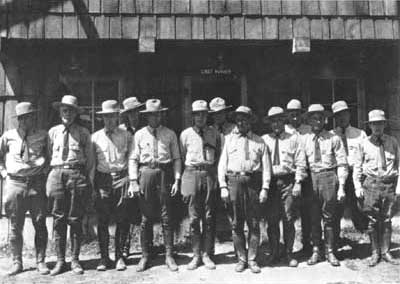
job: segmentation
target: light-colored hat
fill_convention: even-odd
[[[167,108],[163,108],[161,105],[161,100],[157,99],[149,99],[148,101],[147,99],[145,106],[146,104],[146,109],[139,112],[142,113],[148,113],[161,112],[169,109]]]
[[[386,117],[385,116],[385,112],[383,110],[375,109],[376,110],[371,110],[368,114],[368,121],[365,122],[367,123],[383,121],[387,121]]]
[[[252,119],[254,119],[256,118],[253,112],[250,107],[244,106],[239,106],[232,114],[233,118],[235,118],[237,114],[244,114],[248,116]]]
[[[215,97],[217,98],[212,99],[209,104],[210,109],[210,113],[214,113],[222,111],[228,109],[232,107],[232,105],[226,106],[226,104],[225,100],[219,97]]]
[[[207,102],[203,100],[197,100],[192,103],[192,112],[208,112],[209,110],[207,104]]]
[[[120,108],[119,110],[118,102],[115,100],[107,100],[102,103],[102,110],[95,113],[99,115],[107,114],[120,113]]]
[[[123,104],[123,110],[121,110],[121,114],[125,113],[129,111],[134,110],[144,105],[144,103],[140,103],[136,97],[129,97],[124,100],[122,104]]]
[[[286,108],[288,110],[303,110],[301,102],[297,99],[293,99],[289,101]]]
[[[265,123],[269,122],[272,117],[275,117],[280,116],[285,117],[286,115],[285,110],[284,112],[283,108],[276,106],[274,106],[270,108],[267,114],[267,116],[265,116],[263,120]]]
[[[20,102],[15,106],[15,110],[16,114],[14,117],[17,117],[25,115],[31,113],[37,112],[37,110],[33,107],[32,103],[28,102]]]
[[[331,113],[329,111],[325,110],[324,106],[321,104],[311,104],[308,108],[308,109],[305,115],[307,117],[312,114],[315,113],[322,113],[324,116],[329,117],[331,116]]]
[[[54,108],[58,110],[60,106],[66,106],[71,107],[77,110],[78,113],[82,113],[83,110],[78,106],[78,101],[76,97],[71,95],[65,95],[64,97],[63,95],[61,102],[55,102],[52,104]]]
[[[349,108],[347,104],[344,100],[339,100],[341,101],[338,101],[332,104],[332,110],[334,114],[336,114],[342,111],[349,110]]]

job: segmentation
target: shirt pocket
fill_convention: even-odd
[[[281,158],[284,163],[291,164],[293,163],[295,154],[295,150],[285,150],[287,149],[280,151],[282,152],[282,156]]]
[[[324,162],[330,165],[332,165],[334,160],[334,155],[333,151],[332,142],[330,141],[325,141],[324,143],[320,143],[321,147],[321,157]]]
[[[140,153],[142,157],[148,157],[152,156],[153,148],[153,146],[148,142],[144,141],[139,144],[140,149]]]
[[[75,141],[71,141],[69,148],[71,152],[76,156],[72,157],[75,158],[81,155],[81,148],[79,142]]]

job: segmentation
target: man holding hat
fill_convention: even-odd
[[[215,269],[215,265],[210,256],[213,252],[215,233],[215,220],[214,216],[215,212],[215,184],[217,176],[217,170],[216,165],[219,153],[220,136],[216,129],[206,124],[208,112],[207,102],[202,100],[196,100],[192,105],[193,126],[186,129],[181,133],[180,142],[182,158],[185,168],[182,178],[182,193],[183,197],[189,204],[188,208],[190,221],[190,228],[192,237],[193,259],[188,265],[188,270],[195,270],[202,262],[207,269]],[[200,228],[200,220],[202,223],[202,231]]]
[[[324,230],[325,250],[326,260],[333,266],[339,266],[340,264],[334,254],[335,245],[334,232],[334,217],[337,201],[341,201],[345,196],[344,186],[348,175],[348,170],[346,154],[344,146],[340,137],[331,133],[324,129],[326,119],[331,114],[320,104],[313,104],[309,106],[306,116],[312,132],[304,136],[304,144],[307,161],[311,172],[312,190],[312,194],[310,207],[311,225],[312,230],[311,234],[313,246],[313,252],[308,261],[309,266],[317,263],[321,260],[320,249],[322,235],[321,224],[321,217],[324,224]]]
[[[37,269],[40,274],[48,274],[49,270],[45,263],[45,255],[48,237],[46,222],[46,216],[47,202],[45,190],[45,181],[48,163],[47,146],[48,137],[47,132],[36,128],[36,111],[30,102],[21,102],[16,105],[16,115],[18,122],[18,128],[6,131],[0,138],[0,171],[5,183],[6,194],[5,201],[5,212],[9,220],[11,228],[9,238],[13,265],[7,274],[14,275],[23,271],[22,257],[23,239],[23,231],[26,211],[29,211],[35,231],[35,241]]]
[[[111,266],[108,249],[109,243],[109,234],[108,229],[111,214],[115,213],[116,226],[115,241],[115,252],[116,270],[121,271],[126,269],[125,259],[122,254],[124,245],[129,233],[129,216],[127,200],[128,196],[129,177],[133,178],[132,167],[133,159],[133,137],[129,132],[118,127],[118,121],[120,112],[117,101],[113,100],[107,100],[102,103],[102,110],[96,113],[104,120],[104,128],[96,132],[92,136],[92,140],[95,159],[95,168],[93,168],[94,188],[97,197],[95,201],[98,218],[98,236],[101,258],[100,262],[97,267],[97,271],[104,271]]]
[[[261,272],[256,260],[259,245],[260,233],[259,223],[261,206],[260,203],[266,202],[271,178],[271,163],[268,150],[262,138],[254,134],[251,130],[251,123],[254,118],[252,110],[248,107],[244,106],[240,106],[235,110],[234,115],[237,126],[226,138],[225,144],[223,148],[218,166],[218,179],[221,191],[221,198],[224,202],[229,203],[234,246],[237,254],[238,260],[235,270],[242,273],[248,266],[253,273],[257,273]],[[244,233],[244,223],[247,222],[248,232],[248,252],[246,249],[246,241]]]
[[[368,117],[368,124],[372,132],[371,135],[362,141],[354,166],[354,179],[356,195],[358,198],[363,199],[363,212],[367,215],[368,221],[368,232],[370,237],[372,254],[368,261],[369,266],[375,266],[381,260],[394,264],[400,264],[400,262],[391,255],[390,250],[391,236],[392,232],[391,219],[396,213],[395,206],[396,200],[400,195],[399,171],[400,159],[400,147],[398,142],[395,137],[385,134],[384,129],[387,122],[384,111],[376,109],[369,112]]]
[[[76,274],[83,274],[83,269],[79,262],[79,258],[82,235],[82,219],[84,215],[90,193],[90,182],[88,177],[93,165],[93,150],[90,133],[86,128],[76,123],[77,115],[82,111],[78,104],[77,98],[71,95],[65,95],[60,102],[53,103],[53,107],[59,111],[62,123],[49,129],[49,150],[51,159],[50,163],[51,169],[47,179],[47,194],[51,201],[51,210],[54,220],[54,230],[55,248],[57,256],[57,262],[50,274],[54,276],[66,271],[65,255],[67,234],[67,225],[70,225],[70,235],[72,256],[71,267],[72,271]]]
[[[267,134],[262,137],[268,147],[272,157],[272,176],[267,204],[268,238],[272,248],[271,258],[271,262],[279,262],[279,257],[280,231],[279,224],[281,217],[283,222],[283,232],[288,264],[291,267],[298,267],[298,262],[293,256],[293,247],[295,236],[295,230],[294,223],[297,216],[297,211],[294,204],[294,198],[301,196],[301,183],[306,175],[306,160],[304,151],[300,146],[300,139],[298,135],[289,133],[285,131],[286,114],[282,108],[276,106],[270,108],[266,119],[269,123],[272,130],[272,134]]]
[[[346,101],[341,100],[332,104],[332,111],[334,115],[336,128],[331,131],[341,138],[346,151],[349,168],[349,175],[346,181],[345,188],[346,196],[345,203],[338,203],[336,208],[335,219],[335,240],[337,245],[339,245],[340,237],[340,222],[344,212],[345,204],[348,205],[351,210],[353,225],[360,231],[364,231],[367,226],[367,221],[365,216],[359,208],[355,194],[353,179],[353,167],[355,162],[357,150],[359,149],[361,143],[366,137],[366,133],[362,130],[354,127],[350,125],[351,113]]]
[[[149,251],[150,237],[152,237],[153,223],[160,213],[158,209],[161,206],[161,220],[166,251],[166,264],[171,271],[177,271],[178,267],[173,257],[173,236],[172,223],[170,219],[172,211],[172,198],[180,191],[181,169],[181,159],[177,137],[174,132],[161,124],[161,112],[167,110],[161,106],[161,101],[157,99],[151,99],[146,101],[146,109],[140,112],[146,115],[148,125],[144,127],[135,133],[134,142],[134,160],[131,180],[133,187],[129,189],[129,195],[132,196],[140,195],[139,203],[142,215],[141,230],[141,237],[142,257],[138,265],[137,271],[143,271],[149,267]]]

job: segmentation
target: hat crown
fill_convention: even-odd
[[[208,109],[207,102],[204,100],[197,100],[192,103],[192,111],[208,111]]]
[[[368,120],[369,122],[380,121],[384,121],[386,120],[385,113],[384,111],[379,109],[374,109],[376,110],[371,110],[368,114]]]
[[[336,113],[341,111],[346,110],[348,109],[348,105],[347,104],[344,100],[339,100],[341,101],[338,101],[332,104],[332,109],[333,113]]]
[[[141,105],[141,104],[137,98],[135,97],[128,97],[130,98],[126,98],[123,102],[123,105],[124,109],[127,109],[135,107],[139,105]]]
[[[16,115],[19,116],[30,113],[35,111],[33,107],[32,103],[28,102],[19,102],[15,107]]]
[[[226,108],[226,104],[225,100],[219,97],[215,97],[217,98],[212,99],[210,103],[210,109],[216,111],[214,110],[218,110]]]
[[[287,109],[290,110],[300,110],[302,109],[302,105],[300,101],[296,99],[293,99],[289,101],[287,105]]]
[[[118,102],[115,100],[107,100],[102,103],[102,111],[105,112],[118,112],[119,110]]]
[[[157,111],[162,109],[161,104],[161,100],[157,99],[150,99],[146,101],[146,110],[149,111]]]
[[[308,108],[308,112],[324,112],[325,110],[324,106],[321,104],[311,104]]]
[[[244,113],[250,115],[252,115],[252,111],[251,108],[250,108],[246,106],[240,106],[234,111],[237,113]]]
[[[64,104],[72,105],[74,106],[78,106],[78,99],[74,96],[70,95],[66,95],[62,97],[61,103]]]
[[[268,112],[268,117],[271,117],[272,116],[284,114],[284,110],[280,107],[276,106],[274,106],[270,108]]]

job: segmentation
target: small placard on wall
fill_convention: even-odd
[[[310,52],[311,47],[311,43],[310,38],[300,37],[295,37],[294,39],[293,37],[292,51],[293,55],[295,53],[306,52]]]
[[[140,37],[139,40],[139,52],[142,53],[154,53],[155,51],[155,38],[153,37]]]

